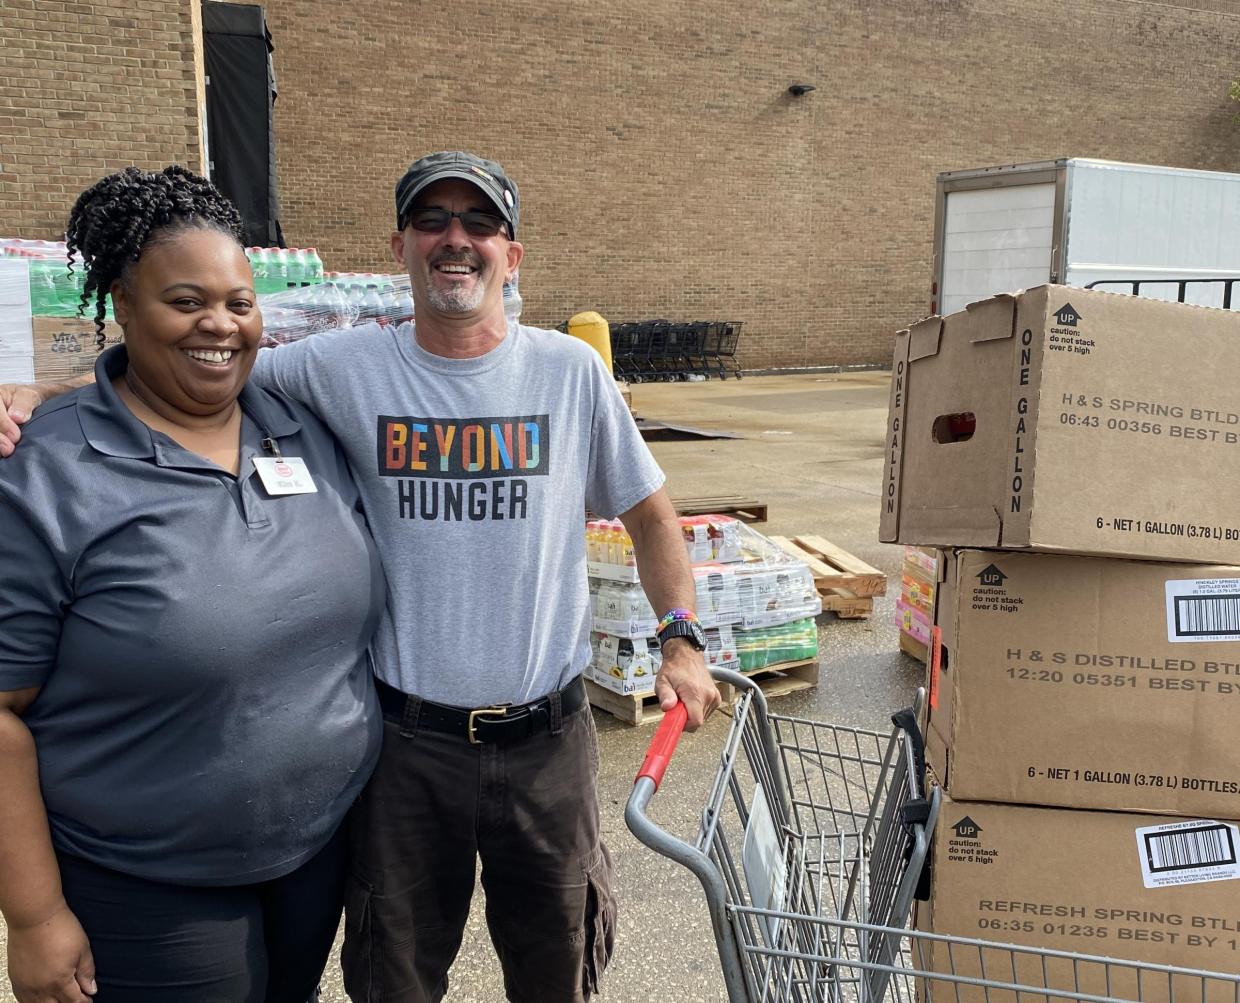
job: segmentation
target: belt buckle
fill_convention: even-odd
[[[476,736],[476,720],[481,716],[493,715],[502,718],[506,716],[510,705],[498,705],[489,707],[471,710],[468,715],[467,732],[468,741],[472,745],[479,745],[483,744]]]

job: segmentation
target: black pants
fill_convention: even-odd
[[[597,792],[598,746],[589,706],[564,717],[559,733],[542,732],[505,745],[471,745],[465,738],[422,729],[402,734],[402,724],[387,719],[380,763],[350,816],[352,867],[346,895],[346,929],[341,961],[346,991],[354,1003],[438,1003],[447,991],[447,973],[460,947],[474,890],[476,863],[481,860],[487,924],[503,970],[507,998],[516,1003],[584,1003],[594,995],[613,946],[616,908],[611,891],[611,860],[601,841]]]
[[[317,986],[333,942],[341,911],[345,857],[345,837],[343,825],[325,848],[296,871],[277,879],[247,886],[201,887],[168,885],[122,874],[61,853],[59,859],[65,898],[88,936],[96,965],[99,1003],[306,1003]]]

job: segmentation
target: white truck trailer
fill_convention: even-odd
[[[937,179],[931,313],[950,314],[986,297],[1047,283],[1081,286],[1107,281],[1103,289],[1240,310],[1240,284],[1223,281],[1191,281],[1182,286],[1182,280],[1240,280],[1240,174],[1214,172],[1073,158],[941,173]]]

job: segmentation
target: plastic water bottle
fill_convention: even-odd
[[[361,313],[359,317],[359,322],[379,321],[383,319],[385,313],[383,300],[379,293],[377,284],[368,284],[365,288],[361,303]]]
[[[72,278],[69,274],[64,256],[53,257],[45,247],[34,249],[24,249],[18,255],[28,260],[31,314],[45,316],[63,316],[75,309],[75,304],[71,307],[74,292]]]
[[[25,258],[28,265],[30,304],[31,314],[37,316],[45,316],[53,313],[54,299],[47,269],[47,263],[44,259],[34,256],[31,252],[23,250],[19,256]]]
[[[68,291],[68,305],[70,309],[70,314],[76,314],[85,287],[86,271],[84,262],[79,254],[75,254],[68,258],[73,269],[70,275],[66,268],[66,287]],[[111,300],[109,296],[105,302],[110,317]]]
[[[307,279],[313,284],[317,284],[324,281],[324,270],[323,263],[316,248],[311,247],[306,249],[307,265]]]
[[[522,307],[522,299],[519,292],[519,273],[514,272],[512,279],[503,285],[503,303],[506,319],[511,323],[519,320]]]
[[[396,305],[393,320],[397,323],[402,323],[413,319],[415,314],[414,303],[410,288],[399,288],[396,293]]]
[[[266,248],[254,246],[247,249],[247,253],[253,274],[255,292],[259,294],[270,292],[270,255]]]
[[[274,259],[272,270],[273,286],[274,290],[283,290],[290,287],[291,263],[289,249],[280,247],[273,249]]]
[[[66,253],[48,259],[58,313],[64,317],[76,313],[79,292],[84,284],[84,276],[79,262],[75,264],[74,272],[70,272]]]
[[[308,285],[309,266],[306,251],[301,248],[289,248],[288,252],[289,264],[287,281],[288,287],[293,288]]]

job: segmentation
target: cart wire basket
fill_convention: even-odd
[[[904,1003],[1154,1003],[1240,1003],[1240,975],[1229,975],[911,930],[914,901],[927,895],[930,841],[939,815],[940,791],[925,788],[924,748],[917,722],[921,702],[893,717],[893,730],[886,734],[770,714],[763,694],[752,680],[728,670],[712,669],[713,677],[738,689],[730,726],[695,837],[682,840],[652,821],[646,812],[675,750],[686,719],[683,704],[666,716],[652,740],[626,808],[626,822],[639,841],[691,870],[703,885],[730,1003],[878,1003],[889,996]]]

